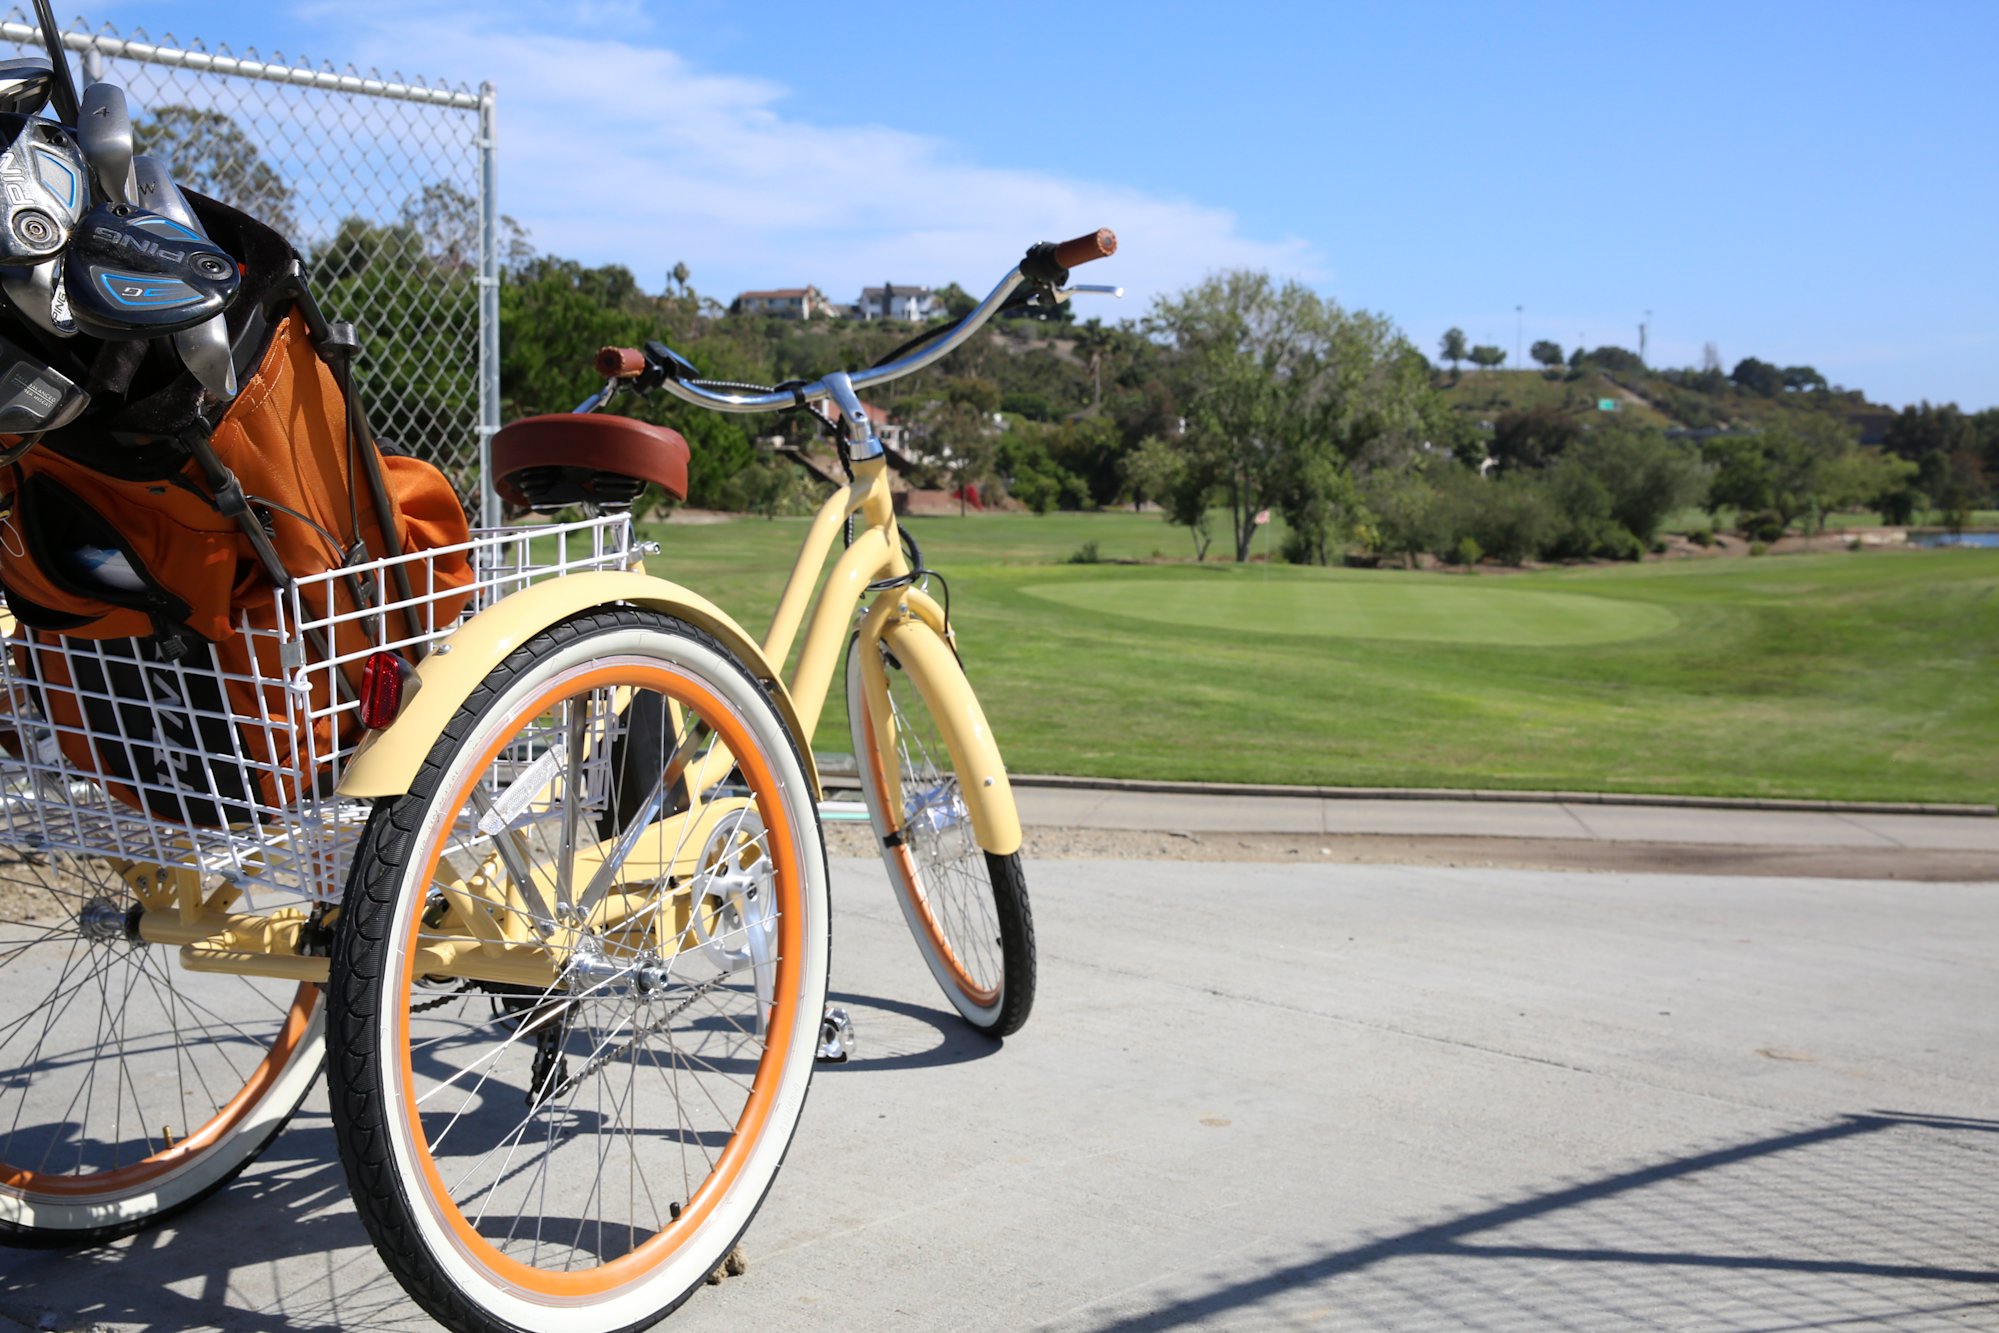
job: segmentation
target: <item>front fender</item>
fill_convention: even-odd
[[[621,603],[658,611],[688,622],[715,638],[766,686],[796,744],[815,798],[822,793],[809,739],[803,733],[788,690],[759,647],[732,619],[704,598],[672,582],[637,572],[595,571],[548,579],[509,595],[456,628],[415,668],[419,687],[391,726],[367,736],[348,762],[337,790],[341,796],[360,798],[394,797],[407,791],[436,740],[470,694],[506,657],[535,635],[564,620],[605,605]]]

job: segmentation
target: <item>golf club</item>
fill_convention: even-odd
[[[0,113],[0,141],[7,145],[0,153],[0,188],[4,189],[5,222],[0,227],[0,265],[37,264],[60,253],[88,204],[87,167],[70,132],[52,121],[18,114]]]
[[[210,393],[225,400],[234,398],[238,389],[225,319],[219,314],[202,324],[174,335],[175,346],[185,366]],[[206,240],[206,231],[161,161],[143,155],[133,160],[138,205],[178,223]]]
[[[173,219],[128,205],[99,204],[78,225],[63,259],[70,312],[82,331],[107,340],[143,339],[190,329],[222,313],[240,291],[241,279],[237,264],[198,233]]]
[[[53,70],[46,57],[26,56],[0,61],[0,111],[32,116],[41,111],[48,103],[54,82]]]
[[[74,419],[89,403],[89,395],[60,373],[44,365],[10,341],[0,337],[0,434],[29,435],[55,429]]]
[[[136,187],[132,170],[134,151],[133,133],[125,93],[118,85],[100,82],[87,87],[82,95],[77,133],[83,154],[95,176],[100,192],[115,205],[135,203]]]
[[[56,257],[29,268],[0,268],[0,289],[17,312],[35,326],[54,336],[66,338],[75,336],[78,330],[69,309],[62,258]]]
[[[75,122],[79,104],[73,79],[67,61],[60,30],[50,0],[34,0],[34,9],[43,40],[50,59],[53,76],[51,99],[56,119],[66,124]]]

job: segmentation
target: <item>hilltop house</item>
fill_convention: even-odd
[[[864,288],[855,311],[860,318],[869,320],[892,319],[915,322],[925,320],[944,313],[944,307],[930,287],[917,285],[901,286],[891,284],[886,286]]]
[[[812,285],[797,288],[742,292],[737,299],[735,308],[742,314],[806,320],[840,313],[839,309]]]

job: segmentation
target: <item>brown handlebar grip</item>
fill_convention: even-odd
[[[596,354],[595,367],[599,373],[611,378],[625,379],[634,378],[644,373],[647,364],[643,355],[638,349],[614,347],[604,347]]]
[[[1055,247],[1054,257],[1057,264],[1066,269],[1115,254],[1118,243],[1115,233],[1110,228],[1103,228],[1094,232],[1059,244]]]

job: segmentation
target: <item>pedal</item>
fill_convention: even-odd
[[[856,1036],[850,1016],[844,1008],[829,1004],[825,1008],[821,1023],[820,1042],[816,1058],[820,1063],[845,1063],[854,1049]]]

